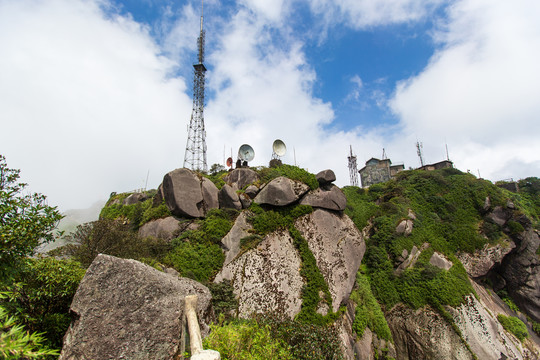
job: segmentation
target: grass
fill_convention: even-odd
[[[519,318],[510,316],[510,318],[500,313],[497,317],[498,321],[500,322],[504,329],[508,331],[517,337],[521,341],[522,341],[529,337],[529,334],[526,326]]]

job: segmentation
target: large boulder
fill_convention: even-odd
[[[171,171],[164,176],[162,187],[162,191],[165,202],[173,215],[184,217],[191,217],[193,218],[204,217],[210,209],[218,207],[217,194],[217,189],[213,183],[204,178],[199,178],[197,174],[187,169],[183,168]]]
[[[309,205],[313,207],[321,208],[329,210],[339,211],[343,211],[345,209],[347,200],[344,194],[336,185],[330,184],[318,188],[309,192],[301,199],[300,204],[305,205]]]
[[[147,237],[152,237],[166,240],[170,240],[174,238],[177,234],[180,228],[178,220],[172,216],[170,216],[165,218],[153,220],[147,223],[140,227],[138,232],[140,237],[144,238]]]
[[[238,315],[243,318],[248,318],[254,313],[262,314],[267,313],[275,313],[286,316],[292,319],[300,310],[302,302],[301,293],[304,283],[299,271],[301,264],[301,260],[290,236],[288,231],[278,231],[268,235],[254,248],[235,258],[221,269],[214,281],[217,283],[226,280],[232,280],[234,294],[239,301]]]
[[[503,259],[499,272],[506,282],[509,292],[516,304],[536,321],[540,323],[540,257],[536,254],[540,245],[540,238],[537,232],[530,228],[514,238],[517,245],[515,249]]]
[[[336,177],[335,173],[331,169],[327,169],[320,172],[316,175],[316,178],[318,182],[322,185],[329,184],[335,181]]]
[[[472,278],[477,278],[486,276],[491,269],[496,265],[499,265],[504,257],[513,250],[516,246],[514,242],[509,240],[505,240],[502,242],[494,246],[485,245],[484,248],[475,250],[472,254],[463,252],[458,254],[457,256],[467,272]]]
[[[468,350],[465,344],[449,323],[439,313],[428,306],[416,310],[409,308],[402,304],[398,304],[388,312],[386,318],[392,334],[396,350],[396,360],[403,360],[430,359],[440,359],[471,360],[474,358],[472,353]]]
[[[286,206],[296,201],[309,190],[309,186],[301,182],[289,179],[285,177],[279,177],[274,179],[264,186],[257,195],[254,200],[255,203],[272,205],[277,206]]]
[[[242,210],[242,203],[241,203],[238,195],[232,187],[226,184],[219,190],[218,196],[219,202],[219,208],[230,208],[238,210]]]
[[[197,315],[203,335],[208,333],[208,324],[212,320],[211,295],[206,287],[190,279],[180,278],[164,273],[134,260],[121,259],[106,255],[98,255],[87,271],[74,297],[70,310],[73,315],[73,320],[65,336],[60,360],[77,359],[167,359],[174,360],[183,351],[184,321],[184,299],[186,295],[198,295]]]
[[[245,237],[250,236],[249,230],[252,228],[251,224],[247,221],[248,213],[249,212],[243,211],[237,218],[234,224],[229,232],[221,241],[222,247],[225,253],[225,260],[223,265],[224,267],[234,260],[240,252],[240,240]],[[222,277],[223,275],[224,271],[222,271]]]
[[[248,168],[239,168],[232,171],[223,178],[225,182],[233,187],[233,189],[238,190],[242,189],[246,186],[252,184],[256,182],[260,179],[259,175],[254,171]]]
[[[142,202],[148,199],[149,198],[147,194],[143,193],[133,193],[131,194],[123,200],[123,205],[132,205],[137,203]]]
[[[344,301],[348,299],[356,279],[356,274],[360,266],[365,250],[365,243],[362,235],[348,216],[335,214],[318,208],[312,213],[296,220],[295,226],[306,240],[310,249],[314,256],[318,267],[327,283],[332,297],[333,309],[335,313]]]

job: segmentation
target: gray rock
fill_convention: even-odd
[[[500,273],[506,282],[509,293],[518,306],[536,321],[540,323],[540,258],[536,252],[540,245],[540,238],[537,232],[530,228],[513,239],[516,241],[517,247],[509,254],[502,261]]]
[[[252,184],[256,182],[260,179],[259,175],[254,171],[250,169],[246,168],[239,168],[232,171],[224,177],[224,181],[228,184],[235,188],[239,190],[244,188],[246,186]]]
[[[316,178],[318,182],[322,185],[329,184],[335,181],[336,179],[335,173],[330,169],[329,169],[319,172],[316,176]]]
[[[259,192],[259,188],[256,186],[254,185],[250,185],[246,188],[245,193],[245,194],[249,196],[252,199],[254,199],[258,193]]]
[[[501,243],[494,246],[489,246],[487,243],[482,249],[476,250],[471,254],[463,252],[456,255],[463,265],[468,274],[473,278],[485,277],[491,269],[496,265],[500,264],[505,256],[513,250],[516,246],[514,242],[507,240],[503,240]]]
[[[252,314],[275,313],[292,318],[299,312],[302,304],[301,293],[304,282],[299,272],[301,261],[288,231],[280,231],[267,235],[257,247],[241,255],[223,267],[214,280],[216,283],[225,280],[232,280],[235,295],[239,301],[239,316],[243,318],[249,318]]]
[[[242,210],[242,205],[238,195],[233,189],[230,185],[226,184],[219,190],[218,196],[219,202],[219,208],[230,208],[238,210]]]
[[[215,209],[219,208],[218,192],[219,191],[213,182],[207,178],[203,177],[201,184],[201,190],[204,202],[206,206],[206,212],[210,209]]]
[[[295,226],[306,240],[316,260],[317,265],[326,281],[332,298],[334,312],[338,310],[340,306],[350,295],[356,279],[356,274],[360,266],[365,250],[365,243],[362,235],[348,216],[335,214],[318,208],[312,213],[296,220]]]
[[[163,187],[161,183],[158,187],[157,192],[153,199],[153,203],[152,206],[155,207],[159,206],[164,200]]]
[[[388,312],[386,319],[391,330],[396,350],[397,360],[428,359],[441,359],[472,360],[473,356],[458,335],[444,318],[437,312],[428,306],[415,310],[409,308],[402,304],[398,304]]]
[[[486,212],[490,210],[491,206],[491,201],[489,196],[486,196],[483,207],[483,211]]]
[[[249,231],[252,227],[250,223],[246,220],[249,215],[249,212],[243,211],[237,218],[234,224],[229,232],[221,241],[224,249],[225,255],[224,267],[234,260],[240,251],[240,241],[241,239],[250,235]],[[231,278],[232,274],[230,274],[225,277]],[[221,274],[223,277],[223,273],[227,270],[223,270]]]
[[[414,266],[421,254],[421,252],[429,247],[429,243],[424,243],[419,250],[416,246],[415,247],[414,245],[408,257],[399,265],[395,271],[395,275],[399,275],[406,269]]]
[[[285,177],[279,177],[274,179],[264,186],[257,195],[254,200],[255,203],[262,204],[267,204],[277,206],[285,206],[295,202],[296,201],[309,190],[309,186],[301,182],[292,180]]]
[[[416,220],[417,218],[414,212],[410,209],[408,209],[408,218],[412,220]]]
[[[75,295],[70,309],[74,318],[65,336],[60,360],[75,359],[161,359],[174,360],[183,349],[181,341],[185,327],[184,322],[184,297],[189,294],[199,295],[197,313],[202,332],[208,334],[208,323],[212,320],[211,295],[208,289],[195,281],[166,274],[134,260],[127,260],[105,255],[98,255],[87,271]]]
[[[242,194],[238,194],[239,199],[241,203],[243,209],[245,209],[249,208],[253,201],[252,200],[249,196],[244,193],[240,193]]]
[[[412,232],[413,226],[413,220],[409,219],[407,219],[401,221],[396,228],[396,234],[401,235],[409,236]]]
[[[203,196],[201,190],[201,181],[192,171],[182,168],[170,172],[164,176],[162,185],[165,201],[170,211],[176,216],[201,217],[205,215],[203,203]]]
[[[309,205],[315,207],[331,210],[339,211],[343,211],[346,206],[346,198],[343,192],[336,186],[331,184],[317,189],[309,192],[300,200],[300,204],[305,205]]]
[[[508,198],[506,205],[507,208],[510,209],[515,210],[515,206],[513,202],[509,199]]]
[[[445,258],[444,255],[437,253],[439,252],[434,252],[429,261],[430,264],[437,267],[441,269],[448,270],[453,266],[453,263]]]
[[[175,237],[175,236],[179,230],[179,221],[171,216],[166,218],[158,219],[150,221],[141,227],[138,232],[140,237],[144,238],[147,237],[152,237],[166,240],[170,240]]]
[[[138,202],[142,202],[148,199],[149,198],[147,194],[143,193],[133,193],[123,200],[123,205],[132,205],[138,203]]]
[[[491,213],[487,215],[489,219],[493,220],[492,221],[500,226],[502,226],[512,217],[512,213],[511,210],[506,210],[501,207],[502,206],[496,206]]]

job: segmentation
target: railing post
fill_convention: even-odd
[[[198,296],[196,295],[189,295],[185,297],[185,315],[187,320],[190,339],[191,360],[220,360],[221,358],[219,352],[212,350],[203,350],[202,343],[202,339],[196,313]]]

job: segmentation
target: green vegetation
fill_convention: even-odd
[[[380,338],[390,341],[392,337],[390,330],[380,306],[373,294],[371,290],[368,278],[359,271],[356,277],[356,287],[351,294],[350,299],[356,304],[355,315],[353,326],[353,331],[361,338],[366,328],[367,327]]]
[[[297,320],[304,323],[309,323],[319,325],[325,325],[335,320],[337,316],[332,310],[332,299],[327,284],[316,263],[315,258],[310,250],[307,242],[301,235],[297,229],[291,226],[289,232],[293,240],[294,246],[298,249],[302,264],[300,270],[300,275],[304,278],[305,284],[302,289],[302,304],[300,313],[296,317]],[[317,312],[317,309],[322,301],[328,308],[328,313],[325,317]],[[323,293],[323,298],[320,297],[319,293]]]
[[[532,326],[533,331],[539,336],[540,336],[540,323],[537,322],[533,320],[531,320]]]
[[[228,172],[222,165],[218,164],[213,164],[210,169],[208,174],[201,173],[200,175],[204,176],[210,180],[215,184],[218,189],[221,189],[225,183],[224,179],[223,179],[228,173]]]
[[[27,184],[19,183],[20,171],[8,168],[5,157],[0,154],[0,281],[8,281],[25,260],[27,256],[33,255],[36,247],[41,243],[46,243],[54,240],[53,230],[62,216],[55,207],[48,206],[44,195],[38,194],[24,194]]]
[[[15,318],[9,315],[4,308],[0,305],[0,358],[7,360],[24,359],[39,359],[54,358],[59,355],[59,351],[54,349],[47,348],[44,344],[44,339],[40,334],[27,331],[22,325],[18,324]]]
[[[313,208],[308,205],[296,205],[281,207],[266,211],[259,205],[253,202],[249,209],[250,209],[253,215],[247,219],[253,224],[254,232],[262,236],[263,235],[270,233],[279,229],[287,229],[292,225],[293,225],[296,219],[302,216],[313,212]]]
[[[500,314],[497,317],[497,318],[501,324],[504,328],[504,329],[508,331],[517,337],[521,341],[529,337],[529,334],[526,325],[518,318],[512,316],[508,317],[504,315]]]
[[[274,168],[263,167],[255,169],[259,174],[261,178],[261,183],[265,183],[269,182],[274,179],[281,176],[286,177],[290,179],[302,182],[308,185],[311,190],[316,190],[319,186],[316,176],[301,168],[294,166],[284,164]]]
[[[289,346],[284,341],[273,338],[270,332],[270,326],[261,325],[255,321],[247,321],[237,320],[220,326],[211,325],[211,333],[203,342],[205,348],[209,348],[219,351],[223,360],[271,360],[294,359],[289,350]]]
[[[51,258],[28,259],[28,266],[22,268],[15,278],[15,283],[8,288],[9,294],[3,301],[3,306],[25,326],[29,331],[43,333],[44,339],[48,347],[61,349],[63,336],[67,330],[71,320],[69,309],[72,299],[85,272],[79,263],[69,260],[59,260]]]
[[[173,249],[167,254],[163,260],[164,264],[174,267],[183,276],[188,277],[201,282],[207,282],[211,280],[221,268],[225,258],[220,246],[218,245],[221,239],[229,232],[238,213],[234,210],[212,209],[207,214],[206,218],[197,221],[199,225],[199,229],[186,231],[179,237],[171,242]]]
[[[362,229],[368,225],[368,221],[375,213],[377,206],[373,201],[373,194],[379,194],[375,191],[371,191],[356,187],[350,186],[345,186],[343,191],[347,199],[347,204],[345,212],[353,221],[358,229]]]
[[[235,315],[238,308],[238,301],[235,297],[233,291],[232,283],[228,280],[225,280],[220,283],[215,283],[211,282],[207,283],[207,286],[211,292],[212,296],[212,303],[216,317],[220,318],[221,317],[224,319],[229,320]]]
[[[149,239],[141,239],[136,232],[135,233],[129,225],[116,220],[103,219],[97,221],[80,225],[75,232],[67,236],[69,244],[48,253],[52,255],[62,255],[69,256],[73,259],[81,263],[84,268],[88,267],[97,255],[101,253],[122,258],[127,258],[139,260],[146,258],[151,258],[161,261],[166,252],[170,250],[170,244],[164,240],[148,238]]]

